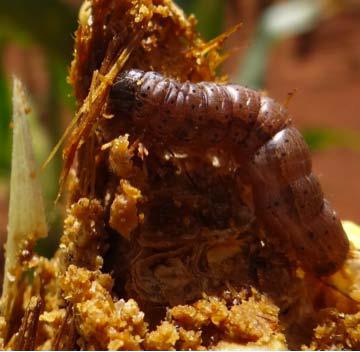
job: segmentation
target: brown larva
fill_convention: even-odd
[[[210,82],[192,83],[188,82],[180,83],[155,72],[144,72],[136,69],[120,73],[110,93],[110,105],[113,113],[129,118],[132,125],[161,141],[181,145],[196,144],[202,151],[215,147],[226,150],[236,162],[247,160],[246,169],[253,189],[255,209],[267,232],[291,242],[304,269],[317,275],[328,275],[339,269],[346,257],[349,247],[348,239],[337,216],[323,195],[320,184],[312,172],[312,167],[309,149],[299,131],[291,125],[291,119],[286,109],[272,99],[262,96],[259,92],[234,84],[222,85]]]

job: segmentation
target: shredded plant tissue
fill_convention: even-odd
[[[181,81],[225,81],[227,77],[216,77],[216,69],[227,56],[220,51],[223,42],[231,34],[232,30],[209,42],[204,42],[195,30],[196,21],[193,16],[188,17],[170,0],[87,0],[81,7],[75,41],[75,49],[69,77],[78,103],[78,110],[70,127],[63,153],[64,167],[61,179],[61,191],[66,194],[67,212],[60,245],[53,259],[38,258],[32,279],[22,278],[23,290],[19,290],[18,307],[10,322],[1,321],[1,328],[8,333],[1,338],[4,349],[117,350],[147,350],[275,349],[360,349],[360,273],[360,237],[356,226],[348,223],[346,227],[352,246],[347,261],[339,272],[328,278],[317,278],[301,270],[288,245],[268,236],[257,220],[251,205],[251,190],[238,183],[220,167],[215,168],[197,155],[175,156],[162,144],[149,148],[122,120],[111,115],[107,108],[109,90],[119,72],[132,68],[157,71]],[[193,183],[198,186],[194,193]]]

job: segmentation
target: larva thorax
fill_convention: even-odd
[[[193,83],[189,82],[181,83],[155,72],[145,72],[138,70],[129,70],[119,76],[110,93],[110,107],[112,112],[120,118],[129,119],[131,125],[144,135],[167,147],[187,146],[190,152],[196,150],[205,153],[210,149],[221,150],[227,154],[236,162],[241,162],[253,190],[255,211],[269,234],[291,242],[299,260],[305,269],[318,275],[327,275],[337,270],[345,259],[348,251],[349,243],[340,221],[324,197],[318,180],[312,173],[310,151],[299,131],[291,125],[291,119],[286,109],[272,99],[261,95],[259,92],[234,84],[225,85],[208,82]]]

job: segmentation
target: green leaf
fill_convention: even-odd
[[[224,22],[225,6],[226,2],[217,0],[198,0],[194,2],[192,10],[195,14],[198,20],[198,29],[203,36],[207,39],[211,39],[215,37],[220,34],[223,30]]]
[[[1,143],[0,154],[0,177],[5,177],[7,178],[10,173],[11,159],[11,130],[10,126],[11,120],[11,94],[9,85],[5,77],[4,73],[0,66],[0,139]]]
[[[258,29],[255,34],[253,41],[245,55],[243,62],[239,68],[239,73],[237,74],[236,81],[243,85],[251,88],[260,90],[264,87],[265,83],[266,72],[268,63],[268,57],[273,44],[273,39],[265,32],[260,29]]]
[[[223,31],[224,27],[225,11],[226,1],[220,0],[178,0],[177,3],[184,9],[186,13],[195,15],[198,21],[198,25],[197,28],[202,35],[203,35],[205,39],[209,40],[217,36]]]
[[[47,50],[50,54],[59,57],[63,57],[68,63],[71,58],[72,47],[73,43],[72,34],[75,30],[77,25],[77,16],[76,9],[59,0],[38,0],[34,1],[14,0],[9,1],[0,1],[0,36],[13,40],[26,42],[35,41]]]
[[[67,81],[68,71],[68,67],[67,63],[63,60],[59,59],[54,59],[48,62],[48,71],[49,71],[52,83],[51,87],[52,91],[51,94],[53,99],[70,109],[70,111],[75,112],[76,107],[76,103],[72,88]]]
[[[327,149],[332,148],[345,148],[353,150],[360,150],[360,132],[344,129],[318,128],[309,128],[302,131],[304,137],[309,146],[312,151]]]

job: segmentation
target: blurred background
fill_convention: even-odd
[[[231,54],[221,68],[221,73],[229,74],[229,80],[265,91],[280,102],[285,102],[290,93],[294,95],[290,100],[289,107],[296,124],[304,134],[312,150],[315,171],[319,176],[327,196],[334,205],[342,218],[360,222],[360,0],[176,0],[188,14],[194,13],[198,19],[198,29],[206,39],[211,39],[239,22],[243,23],[242,28],[226,42],[226,50]],[[0,2],[0,239],[4,240],[6,232],[11,156],[11,78],[14,73],[24,81],[31,95],[34,107],[31,122],[35,151],[39,164],[44,161],[74,113],[75,106],[70,87],[66,82],[67,71],[72,57],[73,34],[77,26],[77,14],[81,0],[13,0]],[[59,154],[42,175],[50,230],[50,239],[40,245],[42,252],[51,253],[51,248],[55,248],[61,229],[61,209],[54,206],[53,202],[56,196],[61,159]]]

